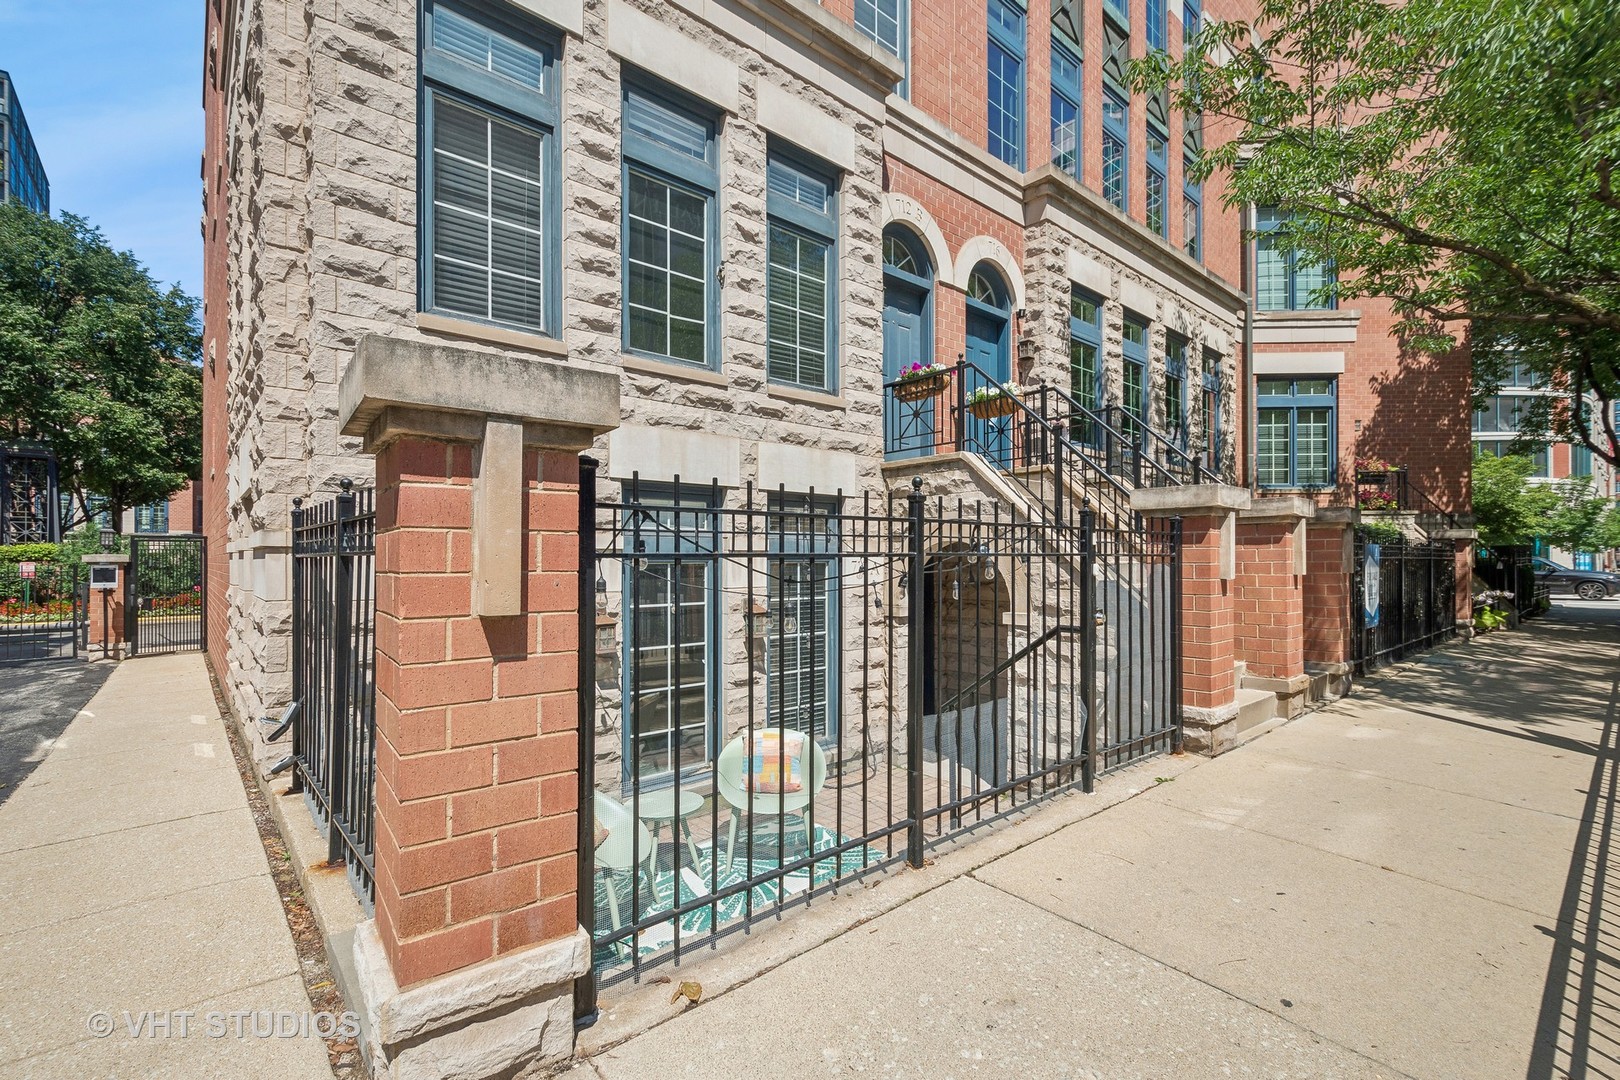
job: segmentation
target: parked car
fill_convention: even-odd
[[[1537,580],[1548,584],[1552,593],[1572,594],[1584,600],[1600,600],[1612,595],[1620,594],[1620,574],[1591,570],[1575,570],[1537,556],[1532,560]]]

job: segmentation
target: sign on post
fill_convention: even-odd
[[[1379,626],[1381,610],[1381,583],[1380,579],[1381,547],[1376,544],[1367,544],[1365,550],[1366,557],[1363,574],[1364,588],[1363,606],[1364,618],[1364,626],[1369,629]]]
[[[32,562],[20,562],[17,564],[20,578],[25,579],[34,579],[36,576],[36,563]]]

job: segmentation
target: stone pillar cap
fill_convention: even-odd
[[[1246,521],[1292,521],[1314,519],[1318,509],[1311,499],[1298,495],[1264,497],[1252,500],[1250,506],[1239,511],[1239,519]]]
[[[1205,484],[1135,489],[1131,498],[1132,509],[1148,517],[1163,517],[1201,515],[1223,515],[1248,508],[1251,504],[1251,494],[1245,489],[1225,484]]]
[[[81,562],[89,564],[127,564],[131,561],[129,554],[113,553],[92,553],[81,555]]]
[[[401,436],[417,435],[472,442],[483,439],[483,419],[495,416],[524,422],[526,444],[553,449],[580,450],[590,446],[596,436],[617,427],[620,420],[620,388],[618,375],[544,359],[373,334],[362,337],[339,385],[339,415],[342,434],[365,437],[368,452]]]

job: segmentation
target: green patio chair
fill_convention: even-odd
[[[796,792],[751,794],[750,829],[755,828],[761,820],[773,821],[780,817],[785,831],[789,819],[796,819],[800,828],[805,832],[807,851],[811,841],[808,818],[805,812],[826,782],[826,760],[821,746],[813,738],[808,740],[809,765],[807,782]],[[740,735],[724,747],[719,756],[716,768],[716,787],[720,796],[731,808],[725,866],[727,872],[732,868],[739,821],[750,809],[750,796],[747,790],[748,756],[745,747],[745,736]]]
[[[613,877],[626,874],[631,876],[633,890],[643,888],[643,872],[649,889],[652,880],[651,865],[657,850],[647,826],[636,820],[624,803],[598,790],[594,799],[595,821],[609,832],[595,851],[595,872],[605,880],[612,930],[617,931],[622,925],[617,890]]]

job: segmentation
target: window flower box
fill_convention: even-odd
[[[977,418],[983,421],[1009,416],[1017,409],[1022,388],[1015,384],[1008,384],[1004,387],[992,386],[978,388],[968,398],[966,404],[968,411]]]
[[[943,393],[947,384],[947,369],[940,364],[925,365],[915,363],[901,372],[893,388],[895,399],[909,403],[925,400]]]

